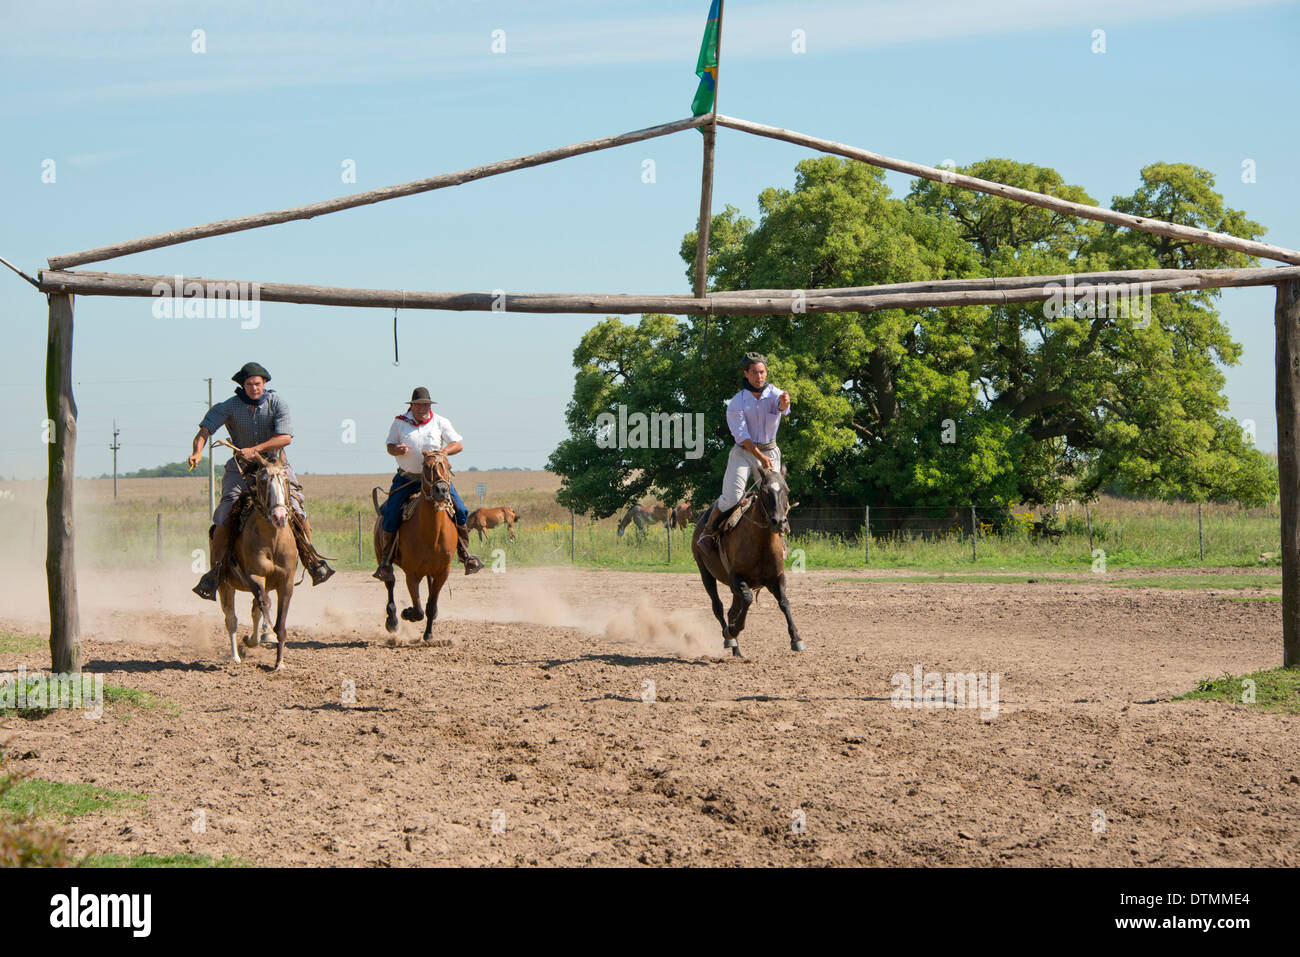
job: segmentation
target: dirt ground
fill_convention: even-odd
[[[791,653],[780,611],[763,593],[740,640],[745,659],[722,657],[721,639],[696,576],[564,569],[528,569],[453,578],[434,632],[452,647],[419,647],[420,625],[402,622],[399,646],[390,648],[382,628],[382,586],[360,573],[341,574],[322,588],[300,587],[293,601],[286,671],[270,673],[274,651],[258,648],[232,664],[217,609],[188,594],[191,578],[103,572],[82,587],[86,667],[112,684],[148,690],[180,707],[146,710],[112,703],[98,722],[60,711],[40,720],[9,719],[0,734],[36,776],[148,794],[141,807],[86,815],[67,827],[75,853],[194,852],[283,865],[1300,865],[1300,718],[1208,702],[1171,702],[1203,677],[1246,672],[1281,660],[1279,604],[1230,601],[1206,592],[1117,589],[1044,580],[1011,585],[835,581],[842,573],[792,574],[789,593],[808,651]],[[996,673],[999,683],[994,710],[895,706],[890,676],[922,671]],[[6,603],[0,628],[41,633],[43,589],[36,578]],[[48,665],[45,654],[4,654],[0,670]]]

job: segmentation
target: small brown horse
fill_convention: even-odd
[[[451,469],[446,454],[438,450],[423,452],[421,487],[414,512],[400,527],[391,563],[403,569],[412,604],[400,613],[404,620],[415,622],[426,620],[423,641],[431,641],[432,625],[437,616],[438,596],[447,579],[457,544],[457,531],[453,515],[453,501],[451,497]],[[393,592],[394,582],[386,583],[387,595],[385,627],[390,634],[397,631],[398,623]],[[380,542],[382,517],[377,517],[374,530],[374,543],[377,560],[382,561]],[[422,580],[428,580],[427,608],[420,609],[420,585]]]
[[[617,536],[622,538],[628,525],[634,523],[638,539],[644,536],[645,528],[655,521],[652,510],[645,508],[634,502],[628,509],[617,526]]]
[[[731,648],[734,656],[740,657],[738,636],[743,629],[748,611],[755,598],[754,589],[767,588],[775,597],[787,621],[791,650],[802,651],[807,647],[799,635],[791,614],[785,587],[784,562],[786,551],[782,534],[789,534],[789,491],[784,471],[765,470],[755,462],[754,472],[758,480],[756,499],[734,528],[723,535],[715,534],[716,546],[702,548],[698,541],[714,504],[700,517],[692,537],[692,549],[704,586],[710,597],[713,611],[722,627],[725,648]],[[724,617],[717,582],[729,585],[734,600]]]
[[[246,517],[232,545],[233,559],[218,586],[218,594],[230,639],[233,662],[240,663],[234,596],[236,590],[252,592],[252,631],[243,643],[250,648],[259,645],[259,631],[266,637],[266,626],[270,619],[270,592],[274,590],[279,598],[274,628],[277,648],[275,671],[281,670],[287,637],[286,621],[298,562],[298,551],[289,521],[290,495],[288,476],[283,457],[278,455],[268,461],[259,455],[255,458],[262,465],[256,474],[252,501],[245,507]]]
[[[684,529],[690,527],[695,518],[695,514],[692,508],[687,504],[681,504],[672,511],[670,519],[670,528],[677,529]]]
[[[479,508],[470,513],[467,520],[467,526],[471,531],[478,530],[481,543],[485,537],[485,532],[501,524],[507,524],[510,540],[515,541],[514,525],[518,520],[517,512],[508,507],[495,507],[491,508]]]

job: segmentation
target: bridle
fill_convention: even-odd
[[[423,497],[436,504],[438,508],[450,511],[453,506],[450,492],[452,473],[447,455],[441,449],[424,453],[421,474],[421,493]]]
[[[288,470],[282,457],[277,461],[270,461],[258,453],[254,453],[253,461],[261,465],[255,472],[251,468],[252,462],[248,463],[249,470],[245,471],[246,466],[236,458],[236,463],[245,477],[253,480],[254,489],[253,500],[260,513],[273,527],[282,527],[275,522],[273,511],[277,508],[284,508],[286,525],[291,508]],[[238,447],[226,440],[222,439],[211,443],[215,446],[223,446],[237,451]],[[273,502],[269,500],[274,497],[280,500]],[[279,493],[273,496],[273,492]]]

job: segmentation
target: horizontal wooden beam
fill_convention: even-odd
[[[639,130],[552,149],[490,164],[397,185],[380,188],[298,207],[209,223],[49,258],[50,269],[62,269],[215,236],[313,217],[392,199],[462,184],[502,173],[538,166],[579,155],[629,144],[700,126],[710,121],[708,115],[684,119]]]
[[[915,292],[986,291],[1018,289],[1066,283],[1118,284],[1178,280],[1190,277],[1207,281],[1201,288],[1265,285],[1300,277],[1300,266],[1250,267],[1231,269],[1182,270],[1170,269],[1121,270],[1080,273],[998,277],[973,277],[960,279],[919,281],[869,286],[824,288],[806,291],[819,297],[836,296],[840,297]],[[711,295],[716,299],[790,296],[793,291],[773,289],[715,291]]]
[[[701,299],[690,295],[618,295],[563,293],[427,292],[248,282],[206,278],[44,270],[40,271],[40,287],[43,292],[98,296],[248,300],[339,306],[526,313],[595,314],[779,314],[847,312],[982,305],[1008,305],[1064,297],[1065,277],[1018,277],[1025,285],[969,287],[973,279],[928,283],[926,289],[904,289],[888,286],[868,287],[848,293],[835,290],[751,291],[747,293],[713,293]],[[1096,281],[1094,285],[1131,286],[1131,294],[1159,294],[1225,286],[1266,285],[1300,277],[1300,267],[1174,271],[1177,275],[1150,281],[1134,281],[1119,273],[1074,274],[1075,299],[1082,293],[1079,287],[1100,277],[1124,277],[1124,282]],[[986,283],[1005,283],[1004,279],[989,279]]]
[[[719,114],[717,118],[718,125],[753,134],[789,142],[827,153],[839,155],[875,166],[1048,209],[1066,214],[1196,243],[1234,250],[1254,256],[1300,265],[1300,251],[1236,237],[1227,234],[1180,225],[1083,204],[958,173],[884,156],[870,151],[784,129],[751,122]]]

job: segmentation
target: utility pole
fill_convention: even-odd
[[[215,513],[215,469],[213,455],[213,447],[210,441],[207,446],[208,459],[209,495],[209,522]],[[212,388],[213,379],[209,376],[206,381],[208,386],[208,409],[211,409],[213,403]]]
[[[117,461],[117,453],[121,446],[118,441],[119,432],[114,419],[113,428],[113,441],[110,447],[113,453],[113,487],[114,501],[116,502],[118,497],[117,478],[118,478]]]

